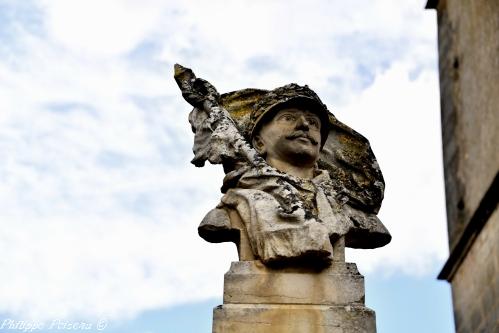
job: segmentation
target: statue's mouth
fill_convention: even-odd
[[[306,139],[314,145],[318,145],[318,141],[316,140],[307,133],[306,132],[298,131],[296,132],[294,132],[286,137],[286,139],[290,140],[299,139]]]

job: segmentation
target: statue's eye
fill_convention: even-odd
[[[297,120],[296,119],[296,117],[290,114],[285,114],[280,118],[282,119],[289,122]]]
[[[310,125],[315,127],[318,128],[320,127],[320,123],[318,119],[314,117],[307,117],[307,121]]]

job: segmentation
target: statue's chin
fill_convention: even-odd
[[[315,150],[315,147],[304,147],[300,149],[297,149],[293,152],[289,158],[290,165],[291,164],[296,166],[300,166],[307,167],[314,166],[317,161],[319,157],[319,153]]]
[[[304,169],[308,169],[314,167],[316,163],[318,158],[318,154],[314,154],[306,151],[296,151],[292,153],[294,154],[290,154],[283,158],[279,159],[279,162],[275,163],[268,159],[267,158],[267,163],[281,171],[286,172],[286,170],[281,170],[283,166],[289,165],[287,166],[299,167]]]
[[[312,143],[307,139],[302,138],[298,138],[293,140],[292,149],[289,150],[288,153],[290,156],[290,161],[295,161],[301,163],[307,164],[311,163],[314,164],[319,156],[319,150],[317,145]]]

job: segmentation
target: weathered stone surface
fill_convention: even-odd
[[[496,210],[480,234],[474,242],[457,272],[453,278],[452,283],[452,290],[456,328],[456,332],[460,333],[469,332],[499,332],[499,210]]]
[[[442,135],[450,256],[439,277],[452,283],[452,289],[456,332],[499,332],[499,193],[499,156],[498,152],[499,132],[499,1],[486,0],[463,1],[459,0],[429,0],[427,6],[438,10],[438,37]]]
[[[194,165],[203,166],[206,160],[214,164],[222,164],[226,175],[221,189],[224,194],[219,205],[208,213],[198,228],[199,235],[210,242],[232,241],[237,245],[240,261],[232,264],[224,283],[224,304],[214,310],[213,332],[290,333],[331,333],[376,332],[374,312],[364,306],[364,281],[354,264],[345,264],[344,247],[374,248],[386,245],[392,238],[376,215],[383,199],[384,181],[375,158],[366,139],[336,119],[309,86],[290,84],[270,91],[251,89],[220,95],[210,83],[196,77],[190,69],[175,65],[175,77],[184,97],[195,108],[188,117],[194,133]]]
[[[477,208],[482,198],[499,170],[499,156],[497,146],[499,139],[499,18],[499,1],[483,0],[468,1],[454,0],[440,0],[438,6],[438,24],[440,89],[441,102],[442,131],[449,239],[449,244],[451,249],[457,244],[467,224]]]
[[[195,77],[192,70],[175,65],[175,77],[185,99],[195,107],[189,117],[195,136],[193,151],[195,156],[192,162],[197,166],[203,166],[206,161],[223,165],[226,175],[222,189],[225,194],[217,208],[209,212],[198,229],[200,236],[211,242],[233,241],[241,249],[241,237],[247,236],[253,256],[268,265],[289,265],[300,266],[310,264],[317,268],[327,266],[332,262],[332,243],[344,236],[346,247],[375,248],[387,244],[391,237],[376,215],[382,200],[384,185],[383,178],[367,141],[359,134],[337,120],[312,90],[306,86],[291,84],[270,91],[251,89],[221,96],[209,82]],[[234,227],[230,211],[236,211],[244,230]]]
[[[330,174],[335,190],[345,193],[350,199],[351,203],[373,213],[377,213],[383,200],[384,186],[384,181],[381,171],[367,139],[351,128],[337,119],[333,114],[329,112],[327,139],[321,152],[318,163],[320,168],[327,170]],[[220,103],[229,113],[238,128],[248,141],[251,125],[250,116],[255,106],[270,91],[257,89],[244,89],[220,95]],[[267,105],[280,99],[278,95],[274,100],[266,103]]]
[[[355,264],[334,261],[330,267],[321,271],[317,271],[301,268],[287,268],[275,269],[269,268],[258,261],[233,262],[229,271],[225,274],[224,285],[224,304],[214,309],[213,333],[228,332],[268,333],[291,332],[309,333],[320,332],[325,333],[376,332],[374,312],[364,306],[364,278],[358,272]]]
[[[224,285],[224,304],[246,303],[251,304],[302,304],[333,305],[364,304],[364,281],[363,276],[359,274],[355,264],[335,262],[328,268],[318,272],[300,268],[274,269],[268,268],[258,261],[240,261],[233,262],[229,271],[225,274]]]
[[[376,333],[375,312],[365,307],[359,306],[292,305],[286,304],[225,304],[214,309],[213,333],[333,333]]]

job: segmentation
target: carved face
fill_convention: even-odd
[[[313,166],[319,157],[321,142],[321,125],[320,118],[314,113],[310,111],[293,108],[287,108],[277,112],[274,117],[262,126],[258,134],[254,136],[253,143],[256,150],[272,165],[271,161],[280,161],[295,166],[300,166],[309,167]]]

